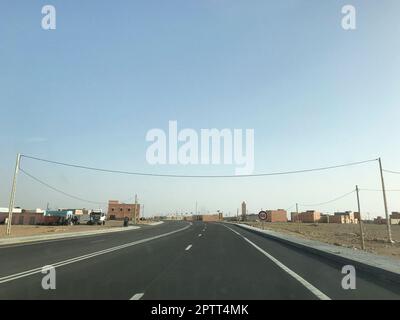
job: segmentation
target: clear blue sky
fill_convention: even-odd
[[[400,170],[399,129],[400,107],[400,2],[396,0],[330,1],[305,0],[263,1],[226,0],[178,1],[4,1],[0,2],[0,206],[7,206],[16,152],[56,160],[121,170],[189,174],[233,174],[233,166],[150,166],[146,161],[146,132],[153,127],[167,129],[168,120],[177,120],[179,128],[253,128],[255,132],[255,173],[316,167],[381,157],[388,169]],[[234,212],[244,199],[252,212],[262,208],[288,208],[294,203],[318,203],[348,192],[358,183],[361,187],[380,188],[376,163],[329,172],[280,177],[224,180],[182,180],[100,174],[51,166],[25,160],[21,166],[36,176],[61,189],[84,198],[105,202],[109,199],[127,200],[137,192],[147,214],[174,211],[193,211],[196,199],[201,210]],[[52,207],[91,207],[91,205],[69,199],[50,191],[20,174],[16,204],[25,207],[44,207],[48,201]],[[41,7],[46,4],[55,5],[57,12],[57,30],[44,32],[41,27]],[[350,3],[357,8],[357,31],[344,31],[341,27],[341,7]],[[380,193],[366,193],[362,195],[362,207],[373,215],[384,213]],[[331,205],[314,208],[330,212],[339,209],[355,210],[355,199],[351,197]],[[400,193],[389,194],[390,210],[400,210]],[[388,188],[400,188],[400,176],[386,176]]]

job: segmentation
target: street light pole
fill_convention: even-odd
[[[359,196],[359,192],[358,185],[356,185],[357,203],[358,207],[359,219],[360,230],[361,240],[361,244],[362,250],[365,250],[364,234],[363,230],[361,214],[360,203]]]
[[[385,214],[387,225],[388,238],[390,243],[394,243],[393,239],[392,241],[392,236],[391,229],[390,220],[388,212],[387,202],[385,186],[384,182],[383,171],[382,167],[381,158],[379,158],[378,161],[379,161],[379,165],[381,178],[382,189],[383,195],[384,204]]]
[[[12,188],[9,205],[9,211],[7,225],[6,234],[9,235],[11,234],[11,224],[14,206],[15,202],[15,198],[17,182],[17,178],[19,170],[21,155],[22,154],[18,153],[17,156],[14,174]]]

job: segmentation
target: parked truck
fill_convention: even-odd
[[[91,212],[83,214],[75,215],[73,219],[75,224],[100,225],[105,225],[106,215],[107,214],[103,213],[101,209],[97,210],[92,210]]]
[[[105,213],[100,209],[96,210],[92,210],[92,212],[91,212],[93,224],[104,225],[105,225],[106,217],[106,213]]]

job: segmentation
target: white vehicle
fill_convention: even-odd
[[[92,210],[92,212],[90,213],[92,224],[105,225],[106,217],[106,213],[105,213],[100,209],[96,210]]]

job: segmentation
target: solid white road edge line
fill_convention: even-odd
[[[129,299],[131,300],[139,300],[143,297],[144,293],[138,293],[136,294]]]
[[[185,230],[191,226],[187,225],[186,227],[176,230],[163,234],[139,240],[129,243],[113,247],[103,250],[73,258],[51,264],[43,264],[46,265],[50,265],[55,268],[67,265],[72,263],[77,262],[115,251],[132,246],[153,240],[167,236],[181,231]],[[0,284],[3,283],[15,280],[32,275],[37,273],[41,273],[42,267],[37,268],[25,271],[11,275],[5,276],[0,278]]]
[[[261,248],[238,232],[234,230],[229,227],[224,225],[225,227],[229,229],[233,232],[241,237],[255,248],[262,253],[282,269],[299,282],[310,291],[318,298],[321,300],[331,300],[331,298],[326,295],[317,288],[315,287],[310,283],[292,270],[286,266],[278,260]]]

